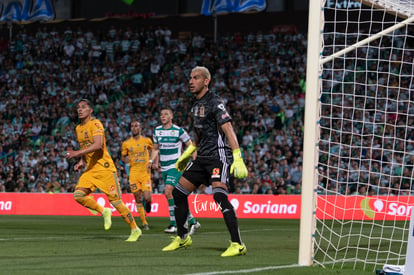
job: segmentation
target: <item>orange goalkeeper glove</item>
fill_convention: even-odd
[[[241,179],[247,177],[248,173],[247,167],[245,165],[243,161],[240,149],[239,148],[234,150],[233,151],[233,162],[230,168],[230,173],[234,175],[235,178]]]
[[[183,153],[177,161],[175,165],[176,169],[180,172],[182,172],[185,168],[192,154],[197,148],[192,144],[190,144]]]

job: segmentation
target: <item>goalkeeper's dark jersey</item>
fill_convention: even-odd
[[[201,99],[194,101],[191,110],[194,121],[194,129],[198,137],[197,157],[221,158],[224,161],[231,161],[232,155],[232,151],[224,134],[221,130],[219,126],[232,120],[226,109],[223,100],[216,94],[209,90]]]

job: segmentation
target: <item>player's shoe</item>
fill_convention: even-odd
[[[146,231],[150,230],[150,229],[148,224],[144,224],[143,226],[143,230]]]
[[[173,237],[173,241],[168,245],[163,248],[162,251],[173,251],[181,248],[185,248],[191,246],[192,244],[192,240],[189,234],[188,236],[184,239],[181,239],[179,236]]]
[[[195,231],[197,231],[200,227],[201,229],[201,225],[198,221],[194,224],[191,224],[190,227],[189,234],[191,235],[195,233]]]
[[[142,232],[138,227],[137,229],[131,230],[131,233],[127,240],[124,241],[128,242],[133,242],[137,241],[142,234]]]
[[[104,208],[103,213],[102,211],[102,215],[104,219],[104,228],[105,230],[109,230],[111,227],[112,223],[111,218],[112,212],[111,208]]]
[[[177,230],[176,226],[170,224],[165,230],[164,228],[164,232],[167,233],[176,233],[177,231]]]
[[[247,249],[245,245],[244,244],[240,245],[239,243],[235,242],[230,242],[230,246],[220,255],[223,257],[228,257],[235,256],[244,255],[247,253]]]
[[[151,211],[151,202],[152,201],[148,202],[144,200],[143,202],[145,211],[146,213],[150,213]]]

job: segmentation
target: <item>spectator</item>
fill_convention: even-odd
[[[108,145],[110,140],[114,152],[125,134],[121,129],[127,125],[133,113],[142,113],[145,118],[144,128],[151,134],[153,127],[153,118],[159,104],[168,104],[176,110],[185,110],[181,113],[176,111],[178,122],[192,129],[187,112],[188,101],[176,100],[186,98],[179,95],[186,87],[181,85],[189,75],[189,69],[204,57],[195,50],[200,43],[207,48],[202,55],[211,57],[222,53],[208,47],[211,42],[211,38],[198,34],[185,38],[172,37],[171,31],[165,27],[151,29],[145,32],[129,28],[119,29],[112,27],[104,35],[87,27],[74,33],[70,27],[63,30],[45,28],[34,33],[27,32],[27,39],[23,42],[23,46],[35,49],[30,57],[21,58],[18,64],[0,63],[0,69],[5,75],[0,77],[1,86],[0,101],[0,114],[2,118],[0,137],[8,137],[3,143],[2,156],[9,154],[15,170],[20,170],[24,158],[18,157],[14,150],[23,151],[27,140],[36,139],[40,143],[33,143],[29,151],[35,152],[38,160],[35,166],[45,167],[52,162],[57,165],[58,159],[54,151],[78,146],[73,143],[75,125],[78,123],[76,113],[72,111],[70,102],[75,98],[81,98],[87,94],[94,95],[98,98],[101,91],[106,94],[106,99],[101,100],[102,121],[108,128]],[[208,65],[217,70],[217,88],[225,93],[232,116],[237,117],[238,136],[242,142],[245,158],[254,155],[253,161],[245,161],[255,175],[271,175],[274,161],[267,153],[271,151],[272,140],[278,139],[277,148],[291,161],[282,144],[287,138],[287,127],[283,123],[277,133],[268,129],[282,105],[286,107],[295,101],[296,94],[288,93],[287,84],[280,82],[275,84],[274,69],[264,70],[258,73],[258,68],[265,68],[273,63],[272,59],[267,60],[262,53],[254,48],[246,48],[243,43],[256,43],[256,35],[264,51],[271,51],[275,44],[264,35],[251,33],[249,41],[247,34],[240,33],[232,37],[225,38],[229,43],[219,45],[220,51],[234,54],[211,60]],[[298,136],[297,143],[287,145],[300,160],[303,132],[300,130],[304,123],[300,118],[290,122],[297,131],[289,136]],[[33,105],[39,106],[45,114],[40,127],[30,114],[34,112],[14,112],[17,106],[27,106],[26,110],[33,109]],[[29,69],[18,74],[13,73],[24,62],[31,59],[36,62]],[[286,48],[295,43],[298,54],[304,56],[306,50],[300,42],[287,42]],[[153,59],[160,63],[156,73],[151,73],[150,66]],[[3,60],[15,59],[17,54],[9,50]],[[289,62],[278,65],[280,70],[292,74],[286,68],[290,66]],[[290,76],[291,79],[303,79],[303,70],[295,72],[300,77]],[[169,93],[166,98],[161,88],[165,83]],[[293,118],[300,112],[293,104]],[[178,60],[171,53],[175,51],[181,55]],[[30,190],[42,190],[41,183]],[[29,131],[24,132],[24,125],[31,124]],[[112,131],[108,126],[112,121],[115,125]],[[24,79],[29,79],[33,85],[29,86]],[[278,58],[279,53],[273,50],[274,57]],[[149,53],[156,48],[156,56]],[[252,150],[257,143],[257,154]],[[35,37],[41,42],[34,45]],[[63,51],[64,56],[59,56],[59,49]],[[254,183],[249,182],[250,174],[247,181],[252,188]],[[43,142],[44,149],[37,151]],[[12,179],[17,181],[17,175],[13,174]],[[73,188],[68,185],[60,185],[64,188]],[[59,173],[58,169],[47,174]],[[120,156],[114,155],[115,163]],[[134,60],[126,65],[125,60]],[[68,163],[67,170],[74,164]],[[280,36],[291,37],[289,33]],[[272,180],[280,175],[274,174]]]

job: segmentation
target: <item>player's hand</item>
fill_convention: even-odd
[[[82,160],[81,160],[76,164],[74,166],[74,170],[77,171],[81,169],[85,166],[85,162]]]
[[[235,178],[241,179],[247,177],[248,173],[248,172],[247,168],[243,161],[240,149],[238,148],[233,151],[233,162],[230,168],[230,173],[234,175]]]
[[[177,161],[175,165],[176,169],[180,172],[181,172],[185,169],[192,154],[196,149],[196,147],[192,144],[190,144],[184,152]]]
[[[76,157],[77,157],[77,151],[71,150],[73,149],[68,149],[64,155],[64,156],[66,159],[70,159]]]

